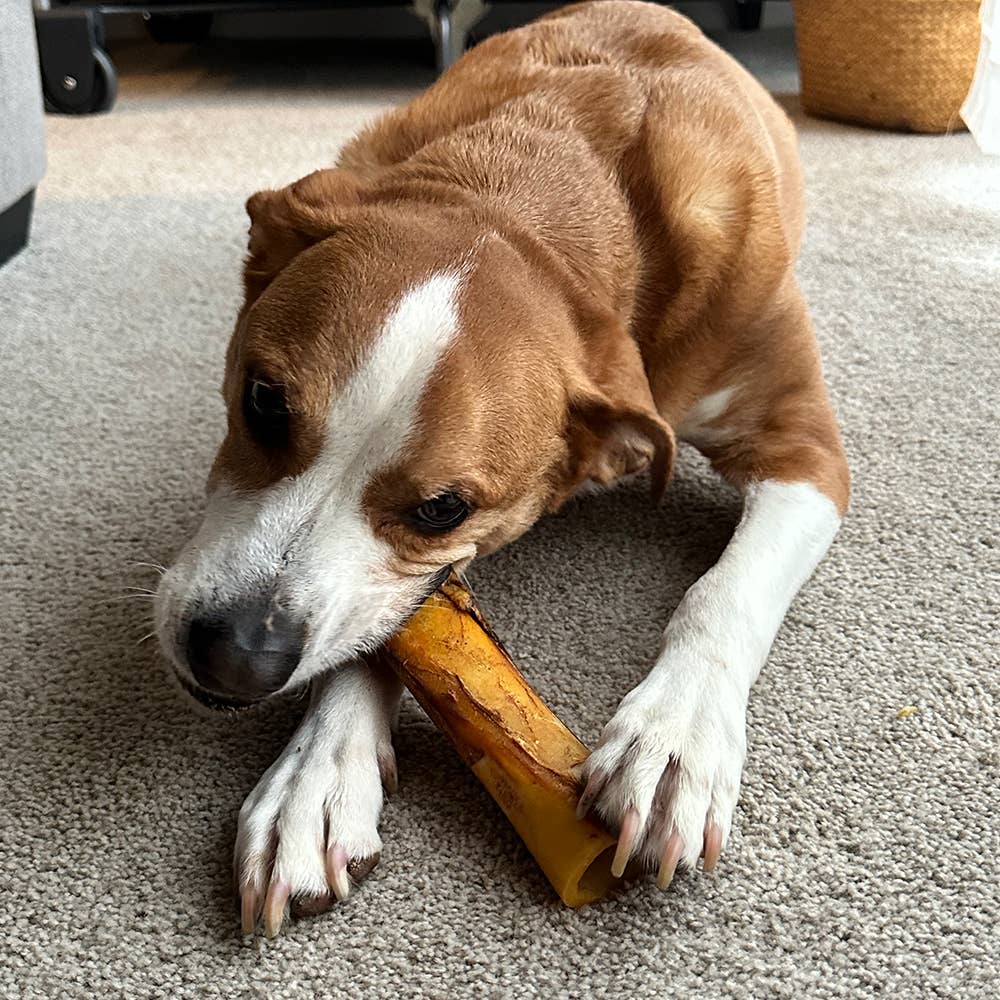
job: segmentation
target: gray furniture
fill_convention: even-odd
[[[31,0],[0,0],[0,154],[0,265],[20,250],[27,242],[35,190],[45,171],[45,144],[41,85]]]

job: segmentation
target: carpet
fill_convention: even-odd
[[[166,562],[197,523],[204,477],[224,424],[218,389],[225,345],[238,300],[247,193],[291,180],[328,161],[360,125],[430,81],[428,69],[403,53],[381,59],[315,47],[227,48],[221,43],[200,52],[132,46],[115,53],[122,71],[121,101],[110,116],[47,119],[50,160],[30,247],[0,272],[2,387],[0,603],[0,993],[5,997],[295,998],[462,997],[994,997],[1000,954],[1000,721],[998,717],[997,388],[1000,383],[1000,165],[979,156],[968,135],[916,138],[805,119],[790,92],[781,97],[799,124],[809,192],[809,225],[801,267],[854,474],[853,506],[832,551],[792,608],[750,702],[749,755],[734,834],[715,875],[681,875],[666,894],[639,882],[612,901],[576,912],[563,909],[500,812],[409,697],[397,740],[401,787],[383,813],[383,862],[356,897],[324,917],[296,922],[275,942],[240,943],[229,862],[239,805],[290,734],[303,704],[294,698],[235,719],[197,715],[172,692],[148,632],[149,606],[126,587],[151,587],[156,574],[137,562]],[[687,449],[663,507],[654,510],[639,487],[572,503],[514,546],[475,566],[472,580],[498,632],[551,707],[588,743],[653,660],[662,626],[684,591],[717,558],[738,518],[739,500]],[[784,90],[794,79],[788,36],[739,40],[749,63]]]

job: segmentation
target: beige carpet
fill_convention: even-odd
[[[172,694],[147,632],[145,602],[118,598],[155,577],[131,560],[167,560],[197,521],[202,480],[224,419],[216,388],[237,297],[246,194],[326,164],[353,129],[427,80],[426,70],[396,54],[373,69],[325,49],[262,51],[259,63],[221,47],[197,57],[142,48],[118,54],[125,68],[120,105],[105,118],[48,120],[50,157],[31,248],[1,271],[0,632],[0,996],[25,997],[540,997],[994,997],[1000,953],[997,591],[1000,167],[979,157],[969,137],[894,136],[800,119],[812,214],[802,266],[855,474],[854,508],[834,549],[793,608],[750,704],[750,755],[733,839],[716,875],[680,877],[666,895],[647,882],[582,913],[564,910],[496,809],[412,701],[406,702],[398,742],[402,788],[384,812],[384,862],[360,894],[328,916],[294,924],[277,942],[241,945],[229,876],[236,809],[291,730],[300,704],[275,704],[239,720],[198,716]],[[661,511],[635,490],[575,504],[473,574],[497,627],[545,697],[585,740],[594,740],[622,694],[643,675],[671,607],[720,551],[738,515],[738,502],[688,453]],[[772,64],[786,82],[788,61]]]

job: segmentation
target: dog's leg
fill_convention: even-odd
[[[234,863],[245,934],[252,933],[262,912],[266,932],[272,936],[280,927],[289,899],[298,913],[317,912],[348,896],[353,882],[359,882],[377,864],[382,846],[377,827],[385,790],[396,790],[396,765],[391,739],[402,688],[395,676],[383,668],[353,662],[316,682],[309,707],[289,744],[251,792],[240,811]]]
[[[778,357],[769,356],[758,372],[741,370],[733,389],[719,390],[702,409],[701,446],[722,473],[746,491],[741,522],[718,563],[688,590],[666,629],[661,654],[649,675],[625,697],[583,769],[585,789],[580,802],[581,815],[593,804],[607,820],[621,828],[616,872],[636,853],[647,866],[659,866],[661,888],[668,885],[679,862],[692,868],[703,852],[705,870],[712,870],[729,835],[746,750],[745,717],[748,696],[791,601],[818,564],[836,534],[847,501],[848,477],[837,427],[825,393],[804,306],[799,299],[788,312]]]

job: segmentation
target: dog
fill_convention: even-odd
[[[345,147],[336,166],[251,197],[244,300],[227,353],[224,386],[229,428],[209,476],[205,521],[160,582],[155,605],[158,639],[177,679],[192,696],[212,708],[235,709],[310,684],[312,698],[297,733],[245,802],[239,816],[235,864],[245,932],[278,929],[291,899],[310,912],[344,899],[379,856],[382,794],[397,784],[391,735],[401,694],[399,681],[358,660],[392,633],[453,568],[512,541],[582,488],[646,472],[658,496],[668,483],[677,439],[692,443],[745,498],[741,521],[718,563],[689,589],[665,628],[661,650],[646,679],[625,696],[582,769],[580,813],[593,809],[620,834],[614,865],[653,868],[665,888],[678,866],[714,868],[729,834],[745,757],[747,699],[790,603],[829,547],[848,505],[849,472],[795,265],[803,228],[803,185],[793,124],[759,84],[684,17],[650,3],[606,1],[572,6],[479,44],[416,100],[380,118]]]

